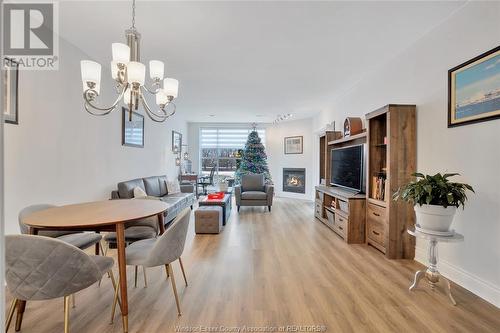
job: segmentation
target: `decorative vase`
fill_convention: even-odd
[[[442,232],[446,232],[450,231],[450,227],[453,221],[457,208],[458,207],[452,206],[445,207],[437,205],[415,205],[414,208],[416,215],[416,222],[419,228],[426,230],[433,231]]]

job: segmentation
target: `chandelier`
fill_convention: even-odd
[[[116,109],[122,99],[129,111],[129,118],[131,122],[133,110],[138,110],[139,103],[141,103],[150,119],[156,122],[163,122],[175,113],[176,105],[171,101],[178,96],[178,80],[171,78],[164,78],[164,62],[157,60],[149,60],[149,73],[153,83],[149,89],[145,84],[146,68],[140,61],[140,44],[141,34],[135,29],[135,0],[132,1],[132,26],[124,32],[128,44],[118,43],[112,43],[111,77],[116,81],[116,92],[118,96],[114,103],[108,107],[102,107],[95,103],[99,95],[101,79],[101,65],[95,61],[81,60],[81,72],[83,84],[83,98],[86,111],[93,115],[104,116]],[[158,107],[153,110],[146,101],[145,94],[155,95],[155,101]]]

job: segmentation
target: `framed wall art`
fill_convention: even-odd
[[[132,120],[130,120],[129,110],[123,106],[122,111],[122,145],[132,147],[144,148],[144,116],[136,112],[132,112]]]
[[[180,152],[182,149],[182,134],[178,132],[174,131],[172,131],[172,152],[176,153],[176,154]]]
[[[18,93],[19,65],[16,61],[6,58],[2,64],[4,70],[2,72],[4,82],[4,86],[2,87],[3,101],[3,108],[5,123],[15,124],[19,124],[18,116]]]
[[[500,118],[500,46],[468,61],[460,65],[453,68],[448,71],[448,127],[453,127]]]
[[[287,154],[303,154],[303,136],[293,136],[291,137],[285,137],[284,140],[284,153]]]

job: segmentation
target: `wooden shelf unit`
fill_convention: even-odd
[[[367,126],[367,147],[368,151],[367,164],[367,174],[366,237],[367,243],[382,251],[389,259],[413,259],[415,252],[415,240],[406,232],[407,228],[415,224],[415,220],[413,208],[410,204],[392,200],[393,195],[399,187],[411,180],[411,175],[416,169],[416,105],[400,105],[390,104],[370,113],[366,114]],[[385,178],[385,191],[377,191],[377,183],[374,178]]]
[[[341,138],[341,131],[327,131],[319,137],[319,175],[320,179],[319,180],[319,184],[323,178],[328,185],[330,182],[330,171],[329,166],[330,161],[328,144],[331,141]]]
[[[348,243],[365,243],[365,226],[366,202],[364,194],[354,194],[336,187],[326,186],[315,186],[315,193],[316,197],[315,204],[315,217],[331,229],[341,237]]]

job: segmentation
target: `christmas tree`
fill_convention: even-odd
[[[243,175],[252,173],[257,174],[264,174],[265,180],[267,184],[272,184],[272,180],[269,171],[267,163],[267,157],[264,146],[261,142],[261,140],[255,128],[253,131],[249,133],[247,141],[242,156],[243,154],[239,167],[235,174],[235,180],[238,185],[241,181],[242,174]]]

